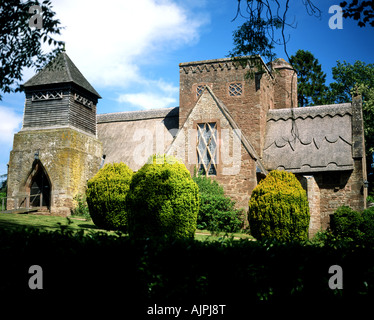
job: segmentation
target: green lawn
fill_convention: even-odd
[[[41,215],[26,214],[4,213],[0,213],[0,228],[32,227],[39,228],[52,231],[57,230],[61,228],[61,226],[67,226],[74,230],[78,230],[83,229],[89,231],[104,231],[97,228],[92,221],[86,221],[81,218],[73,216],[68,219],[64,217]]]
[[[85,221],[84,219],[77,216],[72,216],[68,218],[55,216],[26,214],[4,213],[0,213],[0,228],[32,227],[52,231],[61,229],[61,226],[77,231],[82,229],[88,232],[108,232],[95,226],[95,224],[91,221]],[[214,241],[225,236],[225,233],[222,232],[217,235],[212,235],[208,230],[197,230],[195,234],[195,239],[201,241]],[[227,235],[230,237],[232,236],[236,239],[248,239],[253,240],[253,237],[244,233],[236,233]],[[116,232],[109,232],[114,234]]]

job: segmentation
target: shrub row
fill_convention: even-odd
[[[365,210],[361,213],[354,210],[347,206],[343,206],[338,208],[331,217],[330,229],[331,235],[338,240],[350,241],[359,242],[374,242],[374,208],[369,208]]]
[[[0,255],[2,259],[0,272],[3,276],[0,286],[2,296],[24,303],[31,301],[36,303],[33,308],[48,306],[51,301],[58,306],[57,310],[64,309],[67,301],[76,301],[86,312],[102,310],[109,312],[121,310],[124,314],[130,314],[137,319],[146,318],[146,308],[157,303],[162,306],[185,306],[190,308],[195,304],[223,304],[227,306],[225,318],[234,319],[234,315],[249,315],[257,305],[263,307],[285,302],[280,309],[273,309],[279,314],[293,310],[302,302],[307,307],[320,308],[323,301],[330,307],[333,302],[352,304],[355,298],[373,297],[374,287],[373,259],[368,259],[373,253],[374,247],[345,244],[337,248],[292,242],[284,243],[273,241],[236,241],[229,239],[224,241],[202,242],[186,239],[172,240],[160,237],[158,241],[146,239],[136,241],[126,236],[112,236],[105,234],[92,234],[85,236],[81,233],[41,232],[37,230],[7,231],[0,228]],[[29,279],[28,268],[35,263],[43,268],[43,290],[30,290],[27,284]],[[328,271],[331,265],[341,265],[344,273],[342,290],[330,290],[328,283],[331,276]],[[263,308],[264,313],[272,309]]]
[[[148,161],[135,175],[125,163],[106,164],[88,183],[87,192],[87,201],[92,220],[98,227],[111,230],[119,230],[127,232],[133,237],[158,237],[166,234],[176,238],[187,237],[193,238],[196,227],[197,214],[199,209],[200,200],[197,185],[192,179],[184,164],[170,156],[160,155],[153,155]]]

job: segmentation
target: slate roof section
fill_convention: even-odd
[[[42,86],[54,84],[58,84],[73,83],[78,86],[84,89],[93,94],[98,98],[102,98],[99,94],[91,85],[83,75],[64,51],[63,51],[43,69],[26,82],[23,86],[25,88],[37,86]]]
[[[122,112],[102,114],[97,115],[97,123],[121,122],[124,121],[134,121],[138,120],[153,119],[169,117],[179,117],[179,110],[178,106],[173,108],[156,109],[136,111]]]
[[[267,117],[267,122],[266,135],[263,153],[263,163],[268,170],[277,169],[282,169],[298,173],[305,173],[321,171],[330,171],[353,170],[352,145],[352,107],[350,103],[343,104],[298,108],[289,109],[269,110]]]
[[[103,144],[103,152],[106,156],[105,163],[122,162],[126,163],[132,170],[137,171],[147,160],[150,155],[157,153],[164,153],[172,142],[174,137],[177,133],[179,125],[179,108],[167,108],[154,110],[123,112],[97,115],[97,126],[98,138]]]

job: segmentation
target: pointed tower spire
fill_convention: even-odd
[[[62,127],[67,126],[75,128],[96,136],[96,106],[100,95],[92,86],[78,69],[68,56],[63,50],[47,66],[25,83],[23,87],[26,95],[26,100],[23,126],[23,130],[34,128]]]

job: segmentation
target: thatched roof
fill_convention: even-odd
[[[289,109],[269,110],[267,117],[267,130],[263,153],[263,161],[267,169],[283,169],[295,172],[304,172],[348,170],[353,169],[352,148],[352,107],[350,103],[343,104],[309,107]]]
[[[72,83],[84,89],[93,94],[98,98],[102,98],[95,89],[94,89],[64,51],[60,53],[60,54],[38,73],[35,75],[24,84],[23,87],[28,88],[30,87],[43,86],[54,84],[63,84]]]
[[[164,153],[171,143],[178,130],[178,122],[179,108],[169,108],[167,109],[162,109],[143,111],[123,112],[97,115],[97,125],[98,137],[103,144],[103,151],[106,156],[105,163],[120,162],[124,162],[134,171],[138,170],[146,161],[150,155],[157,153]]]

